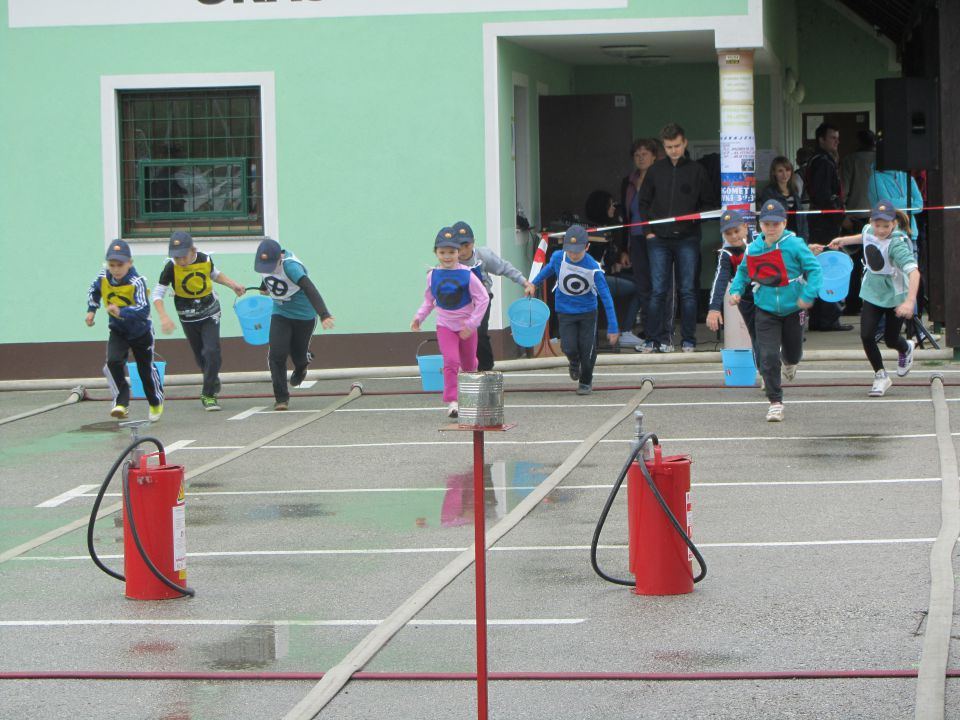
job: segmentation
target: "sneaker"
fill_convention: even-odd
[[[783,364],[782,369],[782,375],[784,380],[791,382],[795,379],[797,372],[797,364]]]
[[[111,417],[119,419],[124,419],[128,417],[129,413],[128,408],[125,406],[117,404],[113,407],[110,412]]]
[[[681,351],[685,353],[690,353],[695,352],[695,348],[696,346],[694,342],[684,341],[681,346]]]
[[[591,394],[592,390],[592,386],[589,384],[580,383],[575,393],[582,396]]]
[[[580,367],[579,363],[570,362],[569,367],[569,377],[575,381],[579,381],[580,371]]]
[[[625,347],[633,347],[635,348],[643,342],[640,338],[630,331],[621,333],[618,345]]]
[[[276,401],[274,407],[274,411],[288,411],[288,401]]]
[[[885,393],[892,385],[892,381],[887,374],[885,370],[882,369],[876,372],[873,384],[867,395],[871,397],[882,397]]]
[[[898,357],[898,362],[897,375],[903,377],[907,375],[912,367],[915,344],[912,340],[907,340],[908,348],[907,353],[900,353]]]
[[[458,401],[452,401],[448,403],[446,413],[447,417],[454,418],[458,417]]]
[[[671,344],[660,344],[658,348],[658,353],[670,353],[674,352],[674,346]]]
[[[766,415],[766,422],[781,422],[783,419],[783,404],[778,402],[772,402],[770,405]]]
[[[218,403],[217,398],[214,396],[201,395],[201,402],[204,410],[209,412],[216,411],[220,411],[221,407]]]
[[[157,422],[161,417],[163,413],[164,407],[162,403],[155,406],[149,406],[149,418],[150,422]]]
[[[307,369],[306,367],[301,370],[294,370],[291,374],[289,380],[289,384],[293,387],[299,387],[305,379],[307,374]]]
[[[648,354],[656,352],[656,344],[651,340],[646,340],[641,343],[635,347],[636,351],[641,353]]]

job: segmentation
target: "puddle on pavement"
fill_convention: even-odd
[[[115,420],[111,421],[107,421],[92,423],[80,426],[69,432],[109,432],[116,433],[121,429],[119,423]]]
[[[286,657],[289,652],[289,639],[290,626],[284,625],[264,624],[246,627],[226,641],[204,645],[203,652],[210,659],[209,668],[217,670],[247,670],[267,667],[276,661]]]

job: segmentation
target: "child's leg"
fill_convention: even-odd
[[[479,350],[480,336],[478,332],[474,332],[466,340],[458,337],[459,343],[459,357],[462,370],[468,372],[473,372],[479,370]]]
[[[561,349],[567,358],[572,368],[579,368],[581,363],[581,358],[579,349],[577,316],[564,313],[557,313],[558,323],[558,330],[560,337]]]
[[[755,315],[755,325],[757,337],[757,351],[760,373],[764,380],[766,394],[770,402],[782,402],[781,369],[781,353],[782,319],[778,316],[768,313],[760,308],[756,308]]]
[[[293,329],[292,320],[281,315],[274,314],[271,318],[269,337],[269,350],[268,359],[274,395],[276,402],[287,402],[289,398],[289,392],[287,383],[286,370],[287,358],[290,353],[290,348]]]
[[[905,337],[900,334],[903,325],[904,319],[896,315],[895,308],[886,308],[884,313],[886,320],[886,326],[884,332],[884,337],[885,343],[888,348],[895,348],[901,353],[905,353],[909,350],[909,346]]]
[[[212,396],[216,394],[218,390],[219,373],[222,365],[222,357],[220,339],[220,317],[210,317],[200,323],[202,336],[203,384],[202,394]]]
[[[802,358],[803,348],[803,328],[800,318],[800,312],[798,311],[786,316],[781,319],[781,353],[783,363],[790,365],[797,365]]]
[[[443,372],[444,386],[442,399],[444,403],[455,402],[458,397],[457,375],[461,365],[460,350],[460,339],[457,333],[445,327],[437,326],[437,339],[443,359]]]
[[[129,406],[130,398],[130,387],[126,377],[126,364],[130,346],[127,340],[111,329],[108,341],[106,362],[104,368],[104,374],[107,378],[115,405]]]
[[[865,354],[875,374],[884,367],[881,354],[876,339],[877,328],[881,319],[884,315],[884,309],[864,300],[861,306],[861,329],[860,333],[861,341]],[[886,324],[889,328],[889,319]],[[899,335],[899,326],[896,331]]]
[[[748,330],[755,361],[759,369],[755,320],[756,311],[755,305],[750,297],[746,298],[742,298],[737,307],[741,315]]]
[[[290,355],[294,366],[294,370],[298,372],[304,372],[310,362],[309,347],[309,343],[316,328],[317,320],[316,318],[312,320],[292,320],[292,333],[290,347]]]
[[[202,326],[205,321],[195,322],[180,322],[185,336],[188,341],[196,363],[203,374],[205,367],[203,353],[203,339]]]
[[[598,313],[595,311],[591,313],[586,313],[578,316],[578,342],[581,361],[580,384],[587,385],[592,385],[594,367],[597,355],[597,345],[596,341],[597,331]]]
[[[476,357],[478,362],[477,369],[481,371],[491,370],[494,366],[494,360],[491,342],[488,330],[488,325],[490,316],[493,294],[489,295],[491,302],[487,308],[482,321],[476,333],[477,337]]]
[[[130,341],[130,347],[133,353],[148,404],[154,407],[163,404],[163,392],[158,369],[154,363],[154,338],[152,330],[139,337]]]

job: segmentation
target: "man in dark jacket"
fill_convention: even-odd
[[[807,168],[805,186],[812,210],[838,210],[844,207],[843,196],[838,166],[836,158],[839,145],[839,129],[828,123],[820,123],[815,132],[818,147]],[[808,215],[809,236],[808,243],[827,244],[841,234],[842,213]],[[838,303],[828,303],[818,299],[810,312],[810,330],[852,330],[852,325],[840,323],[840,309]]]
[[[646,334],[654,349],[663,352],[673,352],[669,318],[665,317],[666,300],[675,266],[677,285],[679,291],[682,341],[681,350],[692,353],[696,346],[697,292],[697,271],[700,252],[700,233],[699,220],[650,225],[646,235],[652,287],[649,306],[650,324]],[[667,157],[657,161],[647,172],[639,192],[640,219],[645,221],[690,214],[715,207],[717,202],[708,175],[702,166],[686,157],[687,141],[683,129],[674,123],[663,128],[660,135]]]

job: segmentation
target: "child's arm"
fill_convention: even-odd
[[[161,322],[161,329],[164,334],[170,334],[175,330],[175,325],[165,310],[164,301],[164,297],[168,289],[168,285],[158,284],[153,290],[151,294],[151,300],[153,305],[157,312]]]
[[[921,277],[918,269],[916,267],[908,273],[908,285],[907,296],[904,302],[895,309],[895,313],[898,317],[905,318],[912,318],[915,313],[916,303],[916,298],[918,291]]]
[[[607,317],[607,338],[611,345],[616,345],[619,335],[619,328],[612,296],[602,271],[598,270],[594,275],[595,284],[597,292],[603,304]]]
[[[749,253],[749,248],[745,254],[739,265],[736,273],[729,289],[730,298],[731,304],[738,304],[741,297],[749,281],[749,274],[746,253]]]
[[[460,338],[467,339],[472,335],[480,325],[489,304],[489,296],[483,283],[478,279],[474,273],[470,273],[469,289],[473,304],[473,310],[465,322],[465,327],[459,331]]]
[[[108,312],[112,307],[116,307],[116,313],[111,312],[114,316],[122,319],[137,318],[147,321],[149,320],[150,312],[148,289],[145,276],[137,276],[133,282],[135,288],[134,293],[134,303],[129,306],[120,307],[116,306],[108,306]]]
[[[478,248],[476,251],[483,263],[483,268],[489,273],[507,277],[511,280],[525,289],[530,284],[519,270],[508,261],[502,258],[498,255],[488,248]]]
[[[717,268],[713,283],[709,308],[706,320],[706,324],[710,330],[716,332],[723,323],[722,310],[724,294],[733,274],[732,262],[729,253],[721,250],[718,257]]]
[[[863,239],[862,234],[858,234],[854,235],[840,236],[835,238],[828,244],[825,246],[831,249],[836,250],[848,245],[855,245],[863,243]]]
[[[101,300],[101,280],[104,275],[101,272],[93,281],[88,288],[87,301],[87,312],[85,318],[85,322],[88,327],[92,327],[95,323],[94,319],[96,311],[99,309]]]
[[[797,238],[796,245],[798,252],[798,258],[801,264],[803,274],[806,280],[802,287],[798,304],[801,309],[806,309],[812,306],[817,297],[822,284],[822,271],[821,266],[814,254],[803,241]]]
[[[211,279],[217,283],[228,287],[239,297],[245,294],[246,288],[230,278],[226,274],[220,271]]]
[[[424,294],[424,301],[416,313],[414,319],[411,324],[411,330],[415,331],[419,331],[423,322],[433,309],[435,302],[431,291],[432,279],[432,269],[427,274],[426,288]]]
[[[316,286],[305,273],[296,283],[306,295],[316,313],[317,313],[321,320],[321,324],[324,329],[332,329],[334,326],[334,320]]]
[[[557,271],[555,265],[559,266],[559,262],[555,263],[554,259],[562,254],[563,250],[558,250],[551,256],[550,260],[541,270],[536,277],[532,279],[528,285],[524,287],[524,294],[530,298],[534,295],[538,286],[547,279],[555,275]]]

